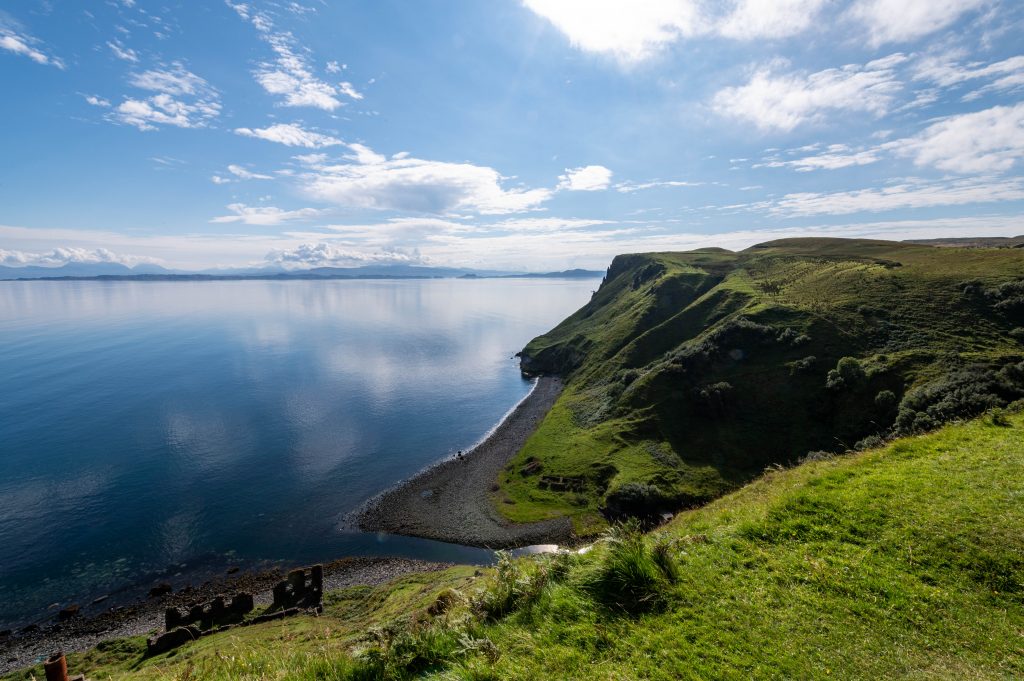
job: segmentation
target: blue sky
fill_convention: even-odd
[[[532,270],[605,266],[616,253],[718,246],[736,249],[781,236],[820,235],[902,238],[1024,234],[1024,6],[1015,0],[644,0],[435,0],[190,2],[127,0],[66,3],[8,0],[0,10],[0,77],[5,95],[0,112],[0,264],[20,265],[99,260],[193,268],[275,265],[294,267],[391,262]]]

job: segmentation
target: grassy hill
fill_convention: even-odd
[[[95,679],[370,679],[377,678],[520,679],[841,678],[1007,679],[1024,677],[1024,457],[1024,416],[998,415],[895,441],[884,447],[768,472],[749,485],[698,510],[683,513],[651,536],[620,528],[585,553],[507,561],[479,575],[471,567],[409,577],[377,589],[355,588],[329,594],[324,615],[263,624],[214,635],[167,655],[142,660],[142,639],[114,641],[83,655],[71,655],[71,666]],[[41,668],[9,676],[14,679],[42,678]]]
[[[559,515],[571,515],[581,535],[601,529],[608,516],[655,513],[700,505],[740,485],[773,464],[795,462],[815,451],[835,452],[875,444],[892,435],[922,432],[953,418],[969,417],[1024,396],[1024,249],[952,249],[884,241],[832,239],[789,239],[762,244],[738,253],[718,249],[618,256],[591,301],[552,331],[531,341],[522,354],[525,371],[559,373],[567,378],[567,391],[499,481],[496,504],[512,520],[531,521]]]

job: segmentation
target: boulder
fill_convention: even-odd
[[[197,627],[191,626],[187,627],[179,627],[152,638],[147,641],[147,655],[151,656],[167,652],[191,641],[198,640],[202,634]]]
[[[169,583],[161,583],[149,589],[148,598],[158,598],[166,595],[172,593],[173,589]]]

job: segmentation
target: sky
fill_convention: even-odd
[[[775,238],[822,235],[895,239],[1024,234],[1024,4],[1016,0],[353,0],[100,0],[76,2],[5,0],[0,9],[0,265],[16,266],[105,261],[177,268],[354,266],[391,263],[535,271],[605,267],[616,253],[715,247],[738,249]]]

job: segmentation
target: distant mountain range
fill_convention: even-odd
[[[377,279],[420,278],[600,278],[605,272],[579,269],[544,273],[527,273],[492,270],[476,270],[464,268],[433,267],[402,265],[373,265],[351,268],[325,267],[297,270],[286,270],[279,268],[248,268],[196,271],[170,270],[156,265],[146,264],[130,267],[117,263],[71,263],[58,267],[29,266],[23,267],[0,267],[0,280],[41,279],[164,280],[272,279]]]

